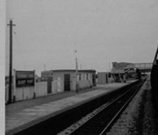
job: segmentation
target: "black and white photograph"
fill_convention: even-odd
[[[4,54],[1,58],[2,63],[1,66],[4,70],[1,83],[5,86],[1,88],[2,94],[2,110],[4,117],[2,114],[2,131],[4,135],[158,135],[158,0],[4,0],[4,25],[1,26],[4,32],[1,37],[5,42],[1,43]]]

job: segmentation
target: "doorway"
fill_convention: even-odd
[[[48,77],[47,80],[47,94],[53,93],[52,92],[52,79],[53,81],[52,77]]]
[[[70,74],[64,74],[64,91],[70,91]]]

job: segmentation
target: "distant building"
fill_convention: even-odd
[[[152,68],[152,63],[128,63],[124,62],[116,63],[118,62],[113,62],[112,65],[112,72],[115,73],[123,73],[125,69],[130,68],[137,68],[142,72],[150,72]]]
[[[124,62],[116,63],[118,62],[113,62],[112,65],[111,73],[113,74],[115,81],[119,82],[122,81],[123,78],[125,73],[128,73],[128,77],[131,78],[135,78],[136,76],[136,69],[140,71],[141,72],[150,72],[152,68],[152,63],[130,63]]]
[[[46,81],[49,80],[47,79],[51,77],[52,79],[53,77],[53,71],[51,70],[47,70],[49,71],[42,71],[41,74],[41,81]]]
[[[105,84],[110,83],[114,81],[111,75],[111,73],[107,72],[99,72],[97,73],[98,79],[98,84]]]
[[[134,67],[134,64],[133,63],[119,62],[121,63],[113,62],[112,64],[112,68],[111,72],[114,73],[120,73],[120,74],[124,73],[124,69],[128,67]]]
[[[151,72],[152,67],[153,63],[134,63],[135,68],[137,68],[142,72]]]

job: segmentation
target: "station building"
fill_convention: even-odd
[[[110,72],[98,72],[97,75],[98,80],[98,84],[106,84],[114,82],[113,78]]]
[[[60,86],[60,91],[76,91],[78,89],[83,89],[92,87],[96,85],[95,78],[96,71],[94,70],[78,70],[77,74],[76,75],[76,70],[66,69],[64,70],[52,70],[53,74],[53,80],[57,80],[61,82],[59,88]],[[77,75],[77,79],[76,77]]]

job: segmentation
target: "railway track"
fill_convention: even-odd
[[[68,134],[75,135],[81,135],[85,134],[96,135],[104,135],[111,127],[116,120],[117,120],[121,113],[126,107],[136,94],[137,93],[144,82],[145,81],[142,81],[135,84],[135,85],[129,88],[122,94],[112,99],[99,107],[90,113],[83,117],[78,121],[73,124],[58,134],[59,135],[70,135]]]

